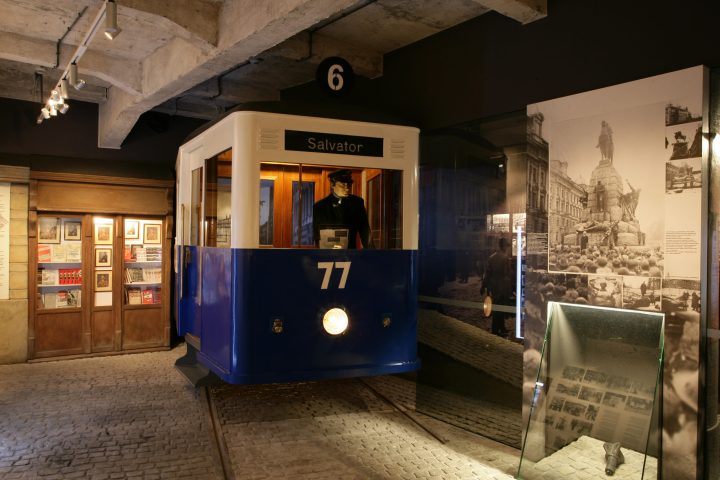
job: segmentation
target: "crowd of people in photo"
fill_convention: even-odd
[[[663,254],[660,247],[636,247],[620,246],[612,248],[605,246],[594,245],[584,248],[577,245],[557,245],[551,249],[548,259],[548,270],[569,273],[578,273],[657,277],[662,277],[663,267]]]
[[[593,290],[587,283],[587,279],[579,276],[570,276],[547,273],[539,276],[536,281],[528,282],[526,294],[526,304],[529,302],[537,305],[546,306],[547,302],[551,301],[567,303],[588,304],[593,304],[595,297]],[[544,313],[539,317],[544,318]],[[606,288],[608,282],[604,282]]]

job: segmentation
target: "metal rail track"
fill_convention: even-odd
[[[209,421],[212,426],[214,443],[222,469],[224,480],[235,480],[228,447],[224,435],[217,408],[213,399],[212,391],[212,387],[208,386],[202,386],[196,389],[201,401],[205,406],[205,410]],[[447,439],[422,422],[419,418],[406,408],[400,405],[385,395],[362,378],[358,378],[357,381],[359,383],[392,408],[406,417],[416,426],[428,434],[442,444],[448,443]]]

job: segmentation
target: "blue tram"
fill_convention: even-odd
[[[417,350],[418,130],[412,127],[253,111],[235,111],[181,146],[177,161],[177,209],[175,258],[177,331],[186,339],[188,352],[176,365],[197,385],[213,374],[226,382],[242,384],[269,383],[395,373],[418,369]],[[320,220],[318,206],[324,201],[330,215],[353,204],[352,221],[343,216]],[[352,225],[358,217],[365,228]]]

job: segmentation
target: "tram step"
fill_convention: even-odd
[[[197,388],[199,387],[220,385],[224,383],[216,374],[201,364],[197,360],[197,350],[188,342],[186,354],[175,361],[175,366],[192,385]]]

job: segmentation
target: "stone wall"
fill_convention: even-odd
[[[0,180],[5,181],[11,180],[10,225],[10,236],[9,269],[10,275],[9,300],[0,300],[0,364],[26,362],[28,353],[28,233],[27,229],[28,219],[28,188],[27,179],[21,184],[24,169],[10,168],[12,174],[10,178],[2,173],[7,167],[0,166]]]

